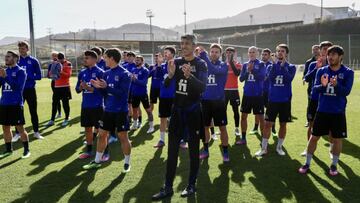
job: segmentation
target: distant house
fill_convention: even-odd
[[[330,18],[335,20],[342,19],[350,18],[354,17],[358,17],[360,14],[360,12],[353,9],[349,7],[325,7],[324,10],[326,10],[332,14]]]

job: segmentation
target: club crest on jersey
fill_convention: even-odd
[[[259,65],[255,65],[254,68],[255,69],[259,69]]]
[[[344,79],[344,74],[343,73],[339,73],[338,76],[339,79]]]
[[[12,77],[16,77],[16,72],[13,72],[12,75]]]
[[[114,80],[117,81],[119,81],[119,76],[115,76]]]
[[[31,60],[29,60],[28,59],[27,64],[32,64]]]
[[[92,73],[92,78],[95,78],[96,77],[96,73]]]

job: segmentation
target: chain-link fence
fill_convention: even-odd
[[[241,43],[243,45],[251,46],[253,45],[262,48],[269,48],[274,51],[276,46],[281,43],[285,43],[289,45],[290,50],[289,59],[290,62],[296,64],[304,64],[307,59],[311,57],[311,49],[312,45],[317,44],[324,40],[330,41],[334,43],[343,47],[345,52],[343,63],[349,66],[354,69],[360,69],[360,34],[336,35],[319,35],[321,34],[303,35],[277,34],[276,35],[266,34],[258,33],[260,34],[244,36],[236,38],[230,38],[222,40],[223,43],[233,44],[237,44]],[[247,59],[247,49],[239,49],[239,55],[246,61]]]

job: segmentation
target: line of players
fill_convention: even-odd
[[[99,168],[102,162],[108,160],[106,153],[110,135],[117,135],[120,140],[125,159],[124,172],[128,172],[130,168],[131,145],[127,132],[141,127],[141,112],[139,107],[141,102],[147,114],[149,125],[148,133],[154,133],[153,111],[156,98],[159,97],[160,140],[154,147],[159,148],[165,146],[165,133],[170,119],[170,129],[181,135],[178,142],[171,142],[168,161],[174,167],[174,158],[177,152],[172,157],[173,144],[191,140],[193,132],[198,126],[192,125],[186,115],[199,107],[201,114],[200,118],[203,127],[195,132],[203,141],[203,150],[199,154],[196,143],[190,142],[190,155],[204,160],[209,157],[209,142],[211,138],[209,130],[212,126],[219,126],[224,162],[229,162],[226,107],[229,101],[234,112],[236,143],[240,145],[246,144],[247,118],[252,111],[255,116],[255,132],[259,126],[262,137],[261,149],[254,154],[259,157],[268,153],[267,149],[268,141],[277,116],[280,122],[279,137],[276,150],[279,155],[286,155],[282,147],[286,134],[286,123],[291,121],[291,105],[292,91],[291,84],[296,72],[295,66],[287,62],[288,46],[284,44],[278,45],[274,54],[268,49],[262,50],[262,61],[257,59],[258,48],[250,47],[248,51],[249,61],[241,65],[235,60],[236,50],[230,47],[225,50],[225,60],[221,62],[222,48],[219,44],[211,44],[209,54],[201,47],[194,46],[194,40],[190,37],[193,49],[187,54],[198,62],[194,65],[186,61],[186,55],[179,59],[183,65],[174,64],[175,48],[167,46],[164,50],[165,63],[161,63],[162,54],[158,53],[155,58],[156,64],[148,69],[144,65],[144,58],[131,52],[123,52],[123,60],[121,64],[121,52],[117,49],[108,49],[102,54],[102,49],[96,48],[84,52],[84,69],[79,73],[76,88],[76,93],[82,93],[83,97],[81,112],[81,126],[85,127],[86,143],[86,152],[80,155],[81,159],[92,157],[92,147],[94,138],[98,135],[95,159],[82,168],[86,169]],[[340,46],[333,46],[331,42],[322,42],[320,46],[321,53],[318,60],[309,64],[308,70],[304,77],[306,81],[312,83],[308,111],[309,127],[308,146],[305,154],[307,162],[299,169],[299,173],[306,173],[309,169],[311,159],[316,148],[316,144],[320,136],[329,134],[331,138],[331,152],[332,162],[330,168],[330,175],[337,175],[337,164],[341,150],[341,139],[347,137],[345,112],[347,98],[352,88],[354,72],[342,64],[343,50]],[[17,65],[20,57],[16,52],[8,51],[6,57],[6,69],[0,68],[0,80],[2,88],[2,95],[0,103],[0,122],[3,126],[6,149],[1,158],[11,155],[12,150],[10,126],[15,125],[24,144],[23,159],[30,156],[27,133],[24,129],[23,96],[26,100],[24,88],[27,82],[32,81],[31,89],[35,87],[36,73],[29,71],[27,67]],[[64,82],[66,90],[60,92],[53,103],[52,117],[48,125],[52,124],[60,102],[62,99],[66,116],[63,126],[67,125],[69,117],[68,101],[71,97],[68,92],[68,80]],[[240,99],[238,91],[238,78],[244,85],[244,93],[241,104],[241,138],[238,127]],[[48,69],[56,77],[51,77],[55,82],[62,76],[70,77],[61,65],[59,70],[55,66]],[[184,191],[185,196],[195,192],[196,173],[191,169],[192,182]],[[193,79],[198,63],[206,66],[201,68],[206,75],[201,74]],[[181,43],[182,52],[186,51],[186,46],[189,36],[183,36]],[[147,82],[149,77],[153,77],[149,101],[147,91]],[[189,100],[197,98],[199,92],[201,96],[201,105],[196,103],[192,106]],[[181,67],[185,78],[178,77],[172,78],[178,71],[175,67]],[[200,85],[194,89],[195,93],[186,89],[196,84]],[[191,159],[191,166],[196,171],[198,167]],[[202,87],[203,76],[206,77],[205,88]],[[179,127],[177,123],[186,123],[185,128]],[[158,197],[167,196],[166,189]],[[36,99],[36,94],[30,98]]]

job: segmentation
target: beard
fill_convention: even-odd
[[[337,66],[341,63],[339,61],[329,61],[330,66]]]
[[[5,64],[6,66],[10,66],[14,64],[10,62],[8,62],[6,60]]]

